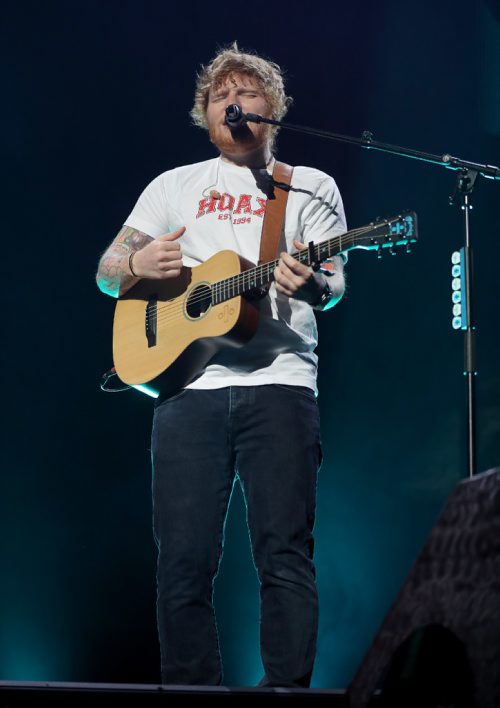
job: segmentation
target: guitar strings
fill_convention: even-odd
[[[262,272],[267,269],[267,275],[272,282],[273,278],[269,271],[274,270],[279,263],[279,259],[276,260],[258,267],[249,269],[212,284],[198,295],[194,295],[189,298],[189,304],[193,306],[200,304],[205,300],[211,300],[213,303],[213,297],[222,296],[222,299],[217,304],[233,299],[237,294],[230,294],[242,285],[250,289],[259,287],[258,281],[262,279],[257,276],[258,271]],[[173,301],[169,301],[157,306],[156,320],[164,324],[170,319],[169,315],[177,316],[180,307],[183,312],[183,305],[185,298],[181,296]],[[300,261],[306,261],[309,255],[307,251],[297,252],[292,255]],[[146,323],[150,315],[146,312]],[[203,282],[198,285],[203,286]]]
[[[209,305],[213,304],[213,295],[223,295],[245,284],[251,289],[258,286],[256,274],[267,267],[268,271],[275,268],[279,262],[279,258],[269,263],[249,269],[207,286],[207,290],[189,298],[190,305],[194,306],[206,300],[210,300]],[[158,323],[164,324],[178,317],[184,318],[184,311],[183,304],[186,299],[182,296],[157,305],[156,312],[152,317]],[[351,230],[330,240],[336,241],[341,248],[337,250],[335,254],[329,253],[328,258],[342,251],[342,246],[351,246],[360,235],[373,231],[373,226],[371,225]],[[300,262],[307,262],[309,257],[309,250],[305,249],[292,254]],[[320,247],[325,246],[325,242],[314,243],[314,249],[320,256]],[[220,304],[239,295],[233,294],[215,304]],[[149,321],[150,312],[146,311],[146,325]]]

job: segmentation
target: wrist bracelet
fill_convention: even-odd
[[[324,287],[318,300],[318,301],[313,304],[312,307],[319,310],[323,309],[328,302],[332,299],[333,295],[328,283],[325,283]]]
[[[131,274],[135,277],[139,277],[134,271],[132,265],[133,258],[136,252],[137,251],[131,251],[130,255],[129,256],[128,263]]]

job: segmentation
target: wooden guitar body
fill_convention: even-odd
[[[121,380],[132,386],[137,385],[150,390],[153,394],[170,395],[190,382],[222,347],[241,347],[252,337],[257,328],[259,316],[258,304],[238,295],[215,305],[211,292],[211,284],[242,272],[253,265],[234,252],[227,250],[218,253],[201,265],[191,268],[183,267],[179,278],[163,280],[142,280],[117,301],[113,329],[113,357],[116,370]]]

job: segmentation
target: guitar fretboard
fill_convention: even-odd
[[[296,260],[309,266],[313,267],[338,254],[356,248],[363,248],[369,250],[377,250],[381,256],[382,250],[388,248],[393,252],[393,247],[405,245],[409,251],[409,244],[417,241],[417,227],[416,214],[412,212],[407,212],[397,216],[361,227],[316,244],[309,244],[308,248],[291,254]],[[274,279],[274,271],[279,263],[279,259],[249,269],[211,285],[211,303],[217,304],[268,285]]]
[[[274,280],[274,271],[278,265],[279,259],[272,261],[244,271],[238,274],[212,284],[212,298],[213,304],[218,304],[233,298],[266,286]],[[309,248],[291,254],[294,259],[311,267],[314,263],[320,263],[346,249],[349,244],[352,231],[336,237],[327,241],[316,244]]]

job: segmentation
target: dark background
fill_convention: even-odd
[[[235,41],[276,61],[287,71],[287,92],[295,98],[288,121],[358,137],[367,128],[381,141],[492,164],[500,163],[500,12],[498,2],[461,0],[291,3],[171,3],[150,0],[7,2],[3,4],[1,45],[3,174],[3,393],[1,495],[0,680],[159,682],[159,658],[155,621],[155,551],[151,531],[149,436],[152,400],[135,391],[106,395],[99,387],[101,375],[112,366],[111,332],[114,302],[96,290],[94,275],[99,256],[116,234],[145,185],[163,170],[216,155],[204,132],[189,124],[195,74],[220,46]],[[287,162],[314,166],[336,176],[351,228],[408,208],[419,214],[419,241],[412,253],[378,260],[373,252],[353,251],[348,262],[348,292],[338,308],[320,315],[320,398],[325,461],[320,474],[316,531],[321,617],[314,687],[346,687],[455,483],[467,476],[463,334],[451,328],[451,253],[463,245],[463,213],[447,204],[457,173],[436,166],[282,130],[277,155]],[[479,178],[473,196],[474,300],[477,335],[477,471],[500,465],[499,272],[500,266],[499,183]],[[251,561],[240,493],[235,490],[229,515],[224,558],[215,589],[227,685],[254,685],[260,678],[257,585]]]

